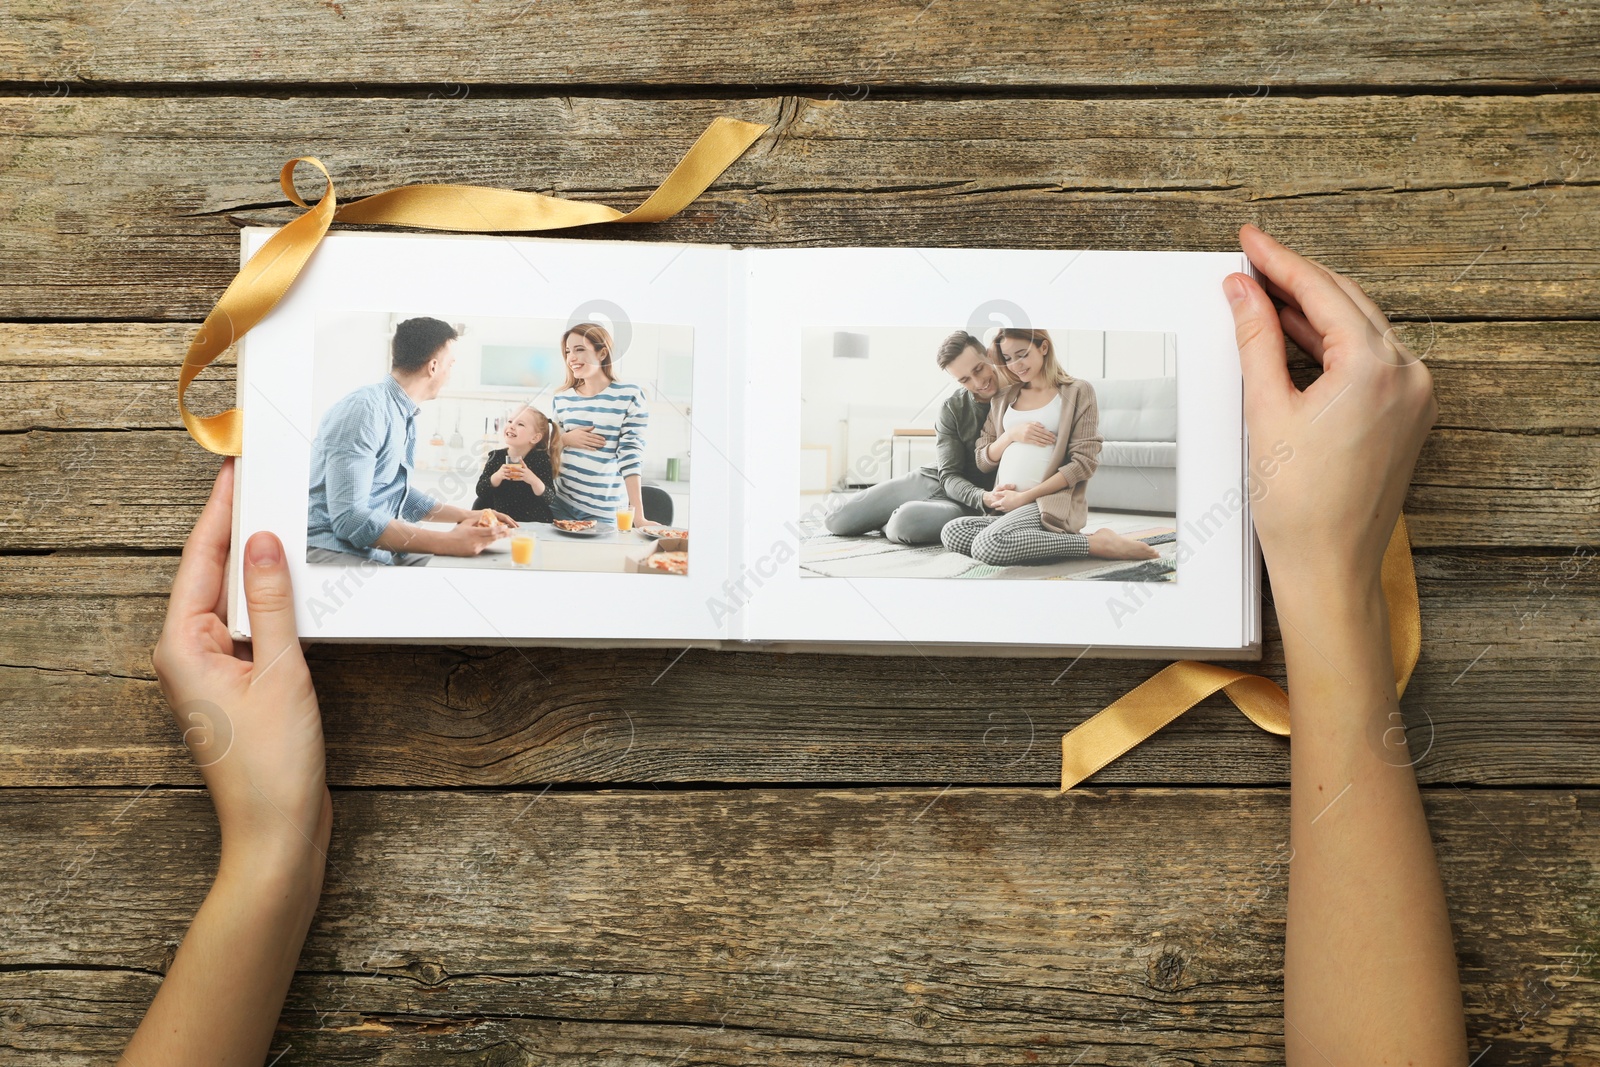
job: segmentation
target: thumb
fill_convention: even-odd
[[[1278,403],[1294,389],[1288,370],[1284,337],[1277,312],[1269,297],[1255,280],[1242,273],[1233,273],[1224,280],[1224,290],[1234,315],[1241,370],[1244,381],[1244,399],[1247,421],[1252,410],[1259,410],[1262,405]]]
[[[280,539],[270,532],[262,531],[253,535],[246,543],[244,565],[244,589],[253,647],[253,662],[262,670],[285,654],[299,655],[299,648],[290,575]]]

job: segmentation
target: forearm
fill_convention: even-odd
[[[272,869],[232,870],[225,859],[212,888],[196,915],[148,1011],[120,1060],[129,1067],[254,1064],[265,1062],[290,981],[313,916],[322,885],[324,860],[308,844],[301,859]]]
[[[984,505],[985,490],[963,476],[951,475],[942,479],[942,488],[948,497],[970,508],[981,509]]]
[[[970,448],[946,421],[942,419],[935,424],[935,451],[941,489],[947,497],[971,508],[981,508],[984,491],[965,476],[964,472],[970,464],[968,459]]]
[[[1331,583],[1317,590],[1283,589],[1277,599],[1284,642],[1293,729],[1291,745],[1290,873],[1285,961],[1286,1044],[1289,1062],[1464,1064],[1466,1057],[1463,1006],[1445,898],[1398,709],[1385,603],[1375,578],[1365,590]]]
[[[1019,492],[1025,502],[1032,502],[1054,493],[1059,492],[1069,487],[1067,479],[1058,471],[1037,485],[1027,490]]]
[[[437,553],[440,547],[439,534],[435,531],[425,529],[397,519],[389,522],[384,531],[376,540],[373,547],[392,552],[417,553]],[[450,506],[444,506],[439,509],[462,512],[462,509]]]
[[[476,515],[475,511],[451,504],[440,503],[429,511],[424,517],[424,521],[459,522],[472,518]]]
[[[623,478],[630,507],[637,519],[642,520],[644,516],[642,500],[641,478],[637,475],[629,475]]]

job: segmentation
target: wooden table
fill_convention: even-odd
[[[1600,10],[1591,3],[1031,3],[525,4],[89,0],[1,12],[0,473],[1,900],[0,1061],[25,1064],[108,1063],[137,1023],[208,884],[217,856],[212,810],[155,685],[149,658],[179,550],[218,465],[182,431],[172,388],[189,337],[238,267],[238,226],[294,218],[275,181],[285,159],[319,156],[345,201],[408,182],[473,182],[636,205],[716,114],[762,120],[774,129],[684,214],[661,226],[595,227],[576,236],[788,245],[834,244],[1229,249],[1248,220],[1364,284],[1433,368],[1441,409],[1408,498],[1423,611],[1424,651],[1403,703],[1452,911],[1477,1065],[1600,1062],[1600,643],[1597,639],[1600,331]],[[1056,795],[1059,735],[1159,668],[1155,661],[964,661],[795,655],[334,646],[310,654],[326,723],[336,820],[326,891],[272,1050],[278,1064],[1279,1063],[1288,750],[1217,697],[1067,796]],[[226,368],[191,393],[203,413],[232,403]],[[1281,648],[1269,614],[1265,673],[1282,679]],[[301,166],[302,196],[320,196],[320,180]]]

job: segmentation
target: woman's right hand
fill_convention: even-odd
[[[1017,488],[1015,483],[1007,483],[1000,485],[996,485],[994,489],[983,493],[982,502],[986,508],[997,509],[1002,494],[1008,491],[1013,491]]]
[[[1004,435],[1013,443],[1030,444],[1048,447],[1054,445],[1056,438],[1056,434],[1037,421],[1028,420],[1023,422]]]
[[[1276,593],[1312,597],[1346,588],[1376,591],[1384,553],[1397,521],[1421,446],[1438,413],[1430,371],[1394,336],[1394,329],[1376,305],[1354,282],[1289,249],[1252,225],[1240,230],[1242,248],[1283,303],[1281,313],[1256,280],[1237,272],[1223,282],[1234,313],[1244,384],[1244,411],[1249,437],[1252,514]],[[1322,374],[1302,392],[1293,385],[1287,369],[1284,332],[1322,367]]]

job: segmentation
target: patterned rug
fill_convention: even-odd
[[[1176,527],[1171,517],[1090,511],[1086,532],[1106,527],[1160,548],[1159,559],[1130,561],[1087,559],[1040,565],[999,567],[986,565],[936,544],[908,546],[888,541],[879,530],[860,536],[840,537],[828,533],[821,518],[801,519],[800,569],[803,576],[1077,580],[1170,582],[1176,579]]]

